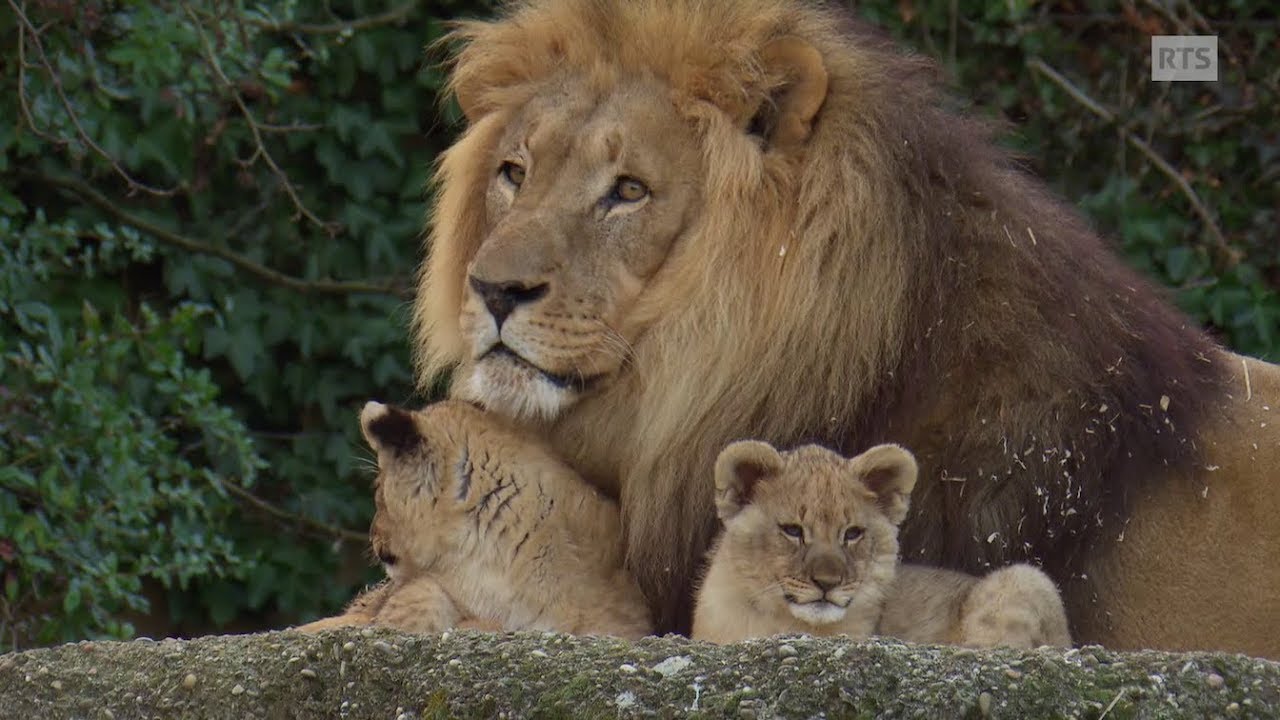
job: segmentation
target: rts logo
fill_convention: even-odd
[[[1152,81],[1218,81],[1218,37],[1212,36],[1174,35],[1176,36],[1152,36],[1151,53],[1151,63]]]

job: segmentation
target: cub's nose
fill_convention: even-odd
[[[474,276],[469,276],[469,283],[472,289],[483,301],[499,329],[505,320],[518,306],[534,302],[547,294],[548,283],[528,284],[519,281],[499,282],[484,281]]]
[[[825,593],[839,586],[842,581],[841,577],[834,575],[811,576],[811,582],[818,588]]]

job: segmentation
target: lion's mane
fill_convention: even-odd
[[[1162,468],[1195,462],[1192,437],[1222,377],[1215,345],[1163,300],[1150,284],[1122,264],[1071,208],[1058,201],[992,142],[989,126],[953,109],[932,61],[902,51],[836,9],[796,0],[534,0],[513,3],[499,20],[462,23],[450,38],[457,48],[451,83],[472,123],[439,164],[437,196],[415,315],[418,372],[425,387],[459,358],[458,316],[466,264],[484,238],[484,190],[493,171],[492,148],[511,114],[556,73],[579,73],[605,90],[626,73],[649,73],[669,84],[676,107],[701,136],[705,167],[702,215],[674,248],[635,312],[649,321],[623,378],[570,408],[550,433],[566,455],[620,494],[632,568],[658,611],[661,628],[687,628],[693,582],[713,526],[711,471],[717,452],[730,440],[751,437],[785,445],[815,440],[849,455],[877,442],[899,442],[916,452],[922,469],[903,543],[904,557],[972,571],[1027,557],[1041,561],[1073,598],[1084,598],[1088,581],[1069,584],[1079,552],[1125,514],[1136,484]],[[799,36],[822,53],[830,87],[805,148],[795,157],[762,152],[730,118],[766,102],[782,81],[760,62],[760,48],[781,35]]]

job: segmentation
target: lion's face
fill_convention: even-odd
[[[914,459],[896,446],[880,446],[850,460],[817,446],[806,446],[784,454],[763,443],[749,441],[731,444],[717,462],[717,510],[726,527],[721,546],[735,561],[734,569],[742,591],[751,597],[756,606],[773,613],[785,613],[814,626],[842,621],[854,597],[891,576],[898,557],[897,533],[915,477]]]
[[[690,209],[698,206],[699,153],[692,128],[679,117],[665,87],[655,81],[633,81],[599,96],[584,80],[559,79],[514,112],[490,158],[485,205],[487,230],[467,268],[459,321],[465,356],[455,379],[455,395],[509,416],[553,418],[584,394],[610,382],[627,361],[633,344],[644,328],[633,308],[692,219]]]

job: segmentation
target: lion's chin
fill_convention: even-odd
[[[845,617],[848,608],[823,600],[806,603],[788,602],[788,609],[794,618],[811,625],[826,625],[838,622]]]
[[[550,421],[558,416],[577,399],[577,392],[559,385],[531,366],[503,356],[483,358],[474,365],[464,369],[455,383],[453,394],[455,398],[479,404],[487,410],[517,420],[536,421]]]

